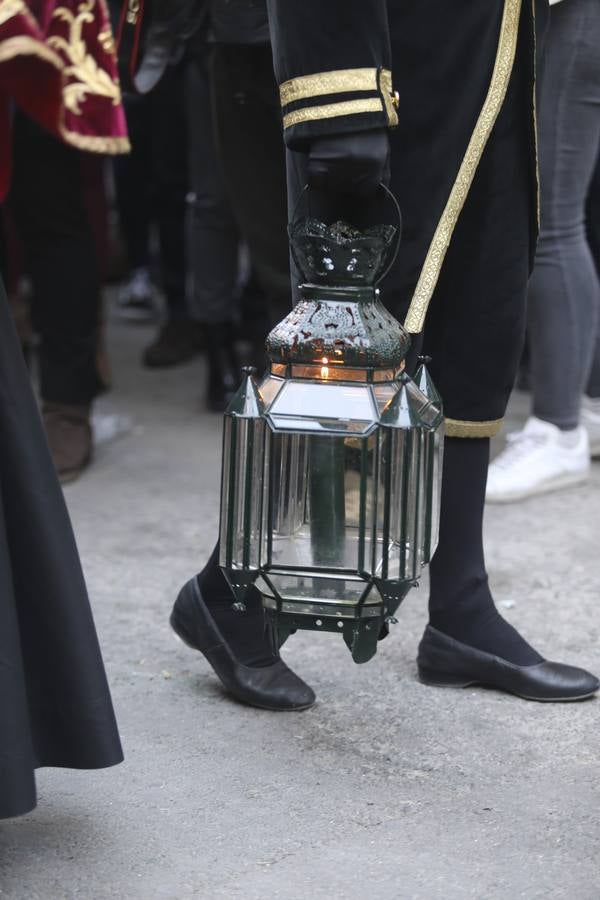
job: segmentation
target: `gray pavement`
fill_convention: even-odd
[[[0,824],[0,899],[5,900],[243,898],[373,900],[536,900],[596,900],[600,897],[599,830],[600,774],[598,734],[600,701],[569,705],[535,704],[483,690],[455,691],[422,687],[416,680],[415,650],[426,619],[426,585],[408,596],[394,631],[372,663],[355,667],[342,641],[330,635],[292,637],[284,651],[286,659],[315,689],[320,701],[311,712],[274,715],[243,707],[226,698],[205,660],[175,641],[166,622],[177,587],[201,566],[215,539],[218,511],[220,419],[202,411],[203,361],[162,374],[140,371],[139,351],[152,333],[147,327],[112,326],[111,331],[116,387],[100,409],[131,416],[134,426],[128,435],[100,446],[91,472],[66,490],[86,573],[126,753],[124,765],[100,772],[40,771],[38,809],[29,816]],[[487,512],[487,547],[491,581],[504,612],[544,654],[600,670],[599,634],[600,532],[600,464],[596,464],[588,486]],[[520,419],[526,407],[519,397],[511,409],[512,419]]]

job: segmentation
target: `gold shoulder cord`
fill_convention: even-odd
[[[422,331],[427,310],[437,283],[452,236],[468,195],[485,148],[505,99],[515,58],[522,0],[505,0],[496,59],[489,89],[451,192],[428,251],[404,324],[407,331],[414,334]]]

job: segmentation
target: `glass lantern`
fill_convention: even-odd
[[[392,226],[379,226],[360,232],[343,223],[329,225],[308,218],[289,227],[292,250],[305,282],[300,287],[300,302],[267,338],[268,372],[257,382],[252,370],[245,370],[243,382],[225,414],[219,562],[236,596],[236,608],[243,612],[245,592],[252,583],[260,589],[266,614],[282,642],[297,629],[341,633],[356,662],[365,662],[375,654],[379,637],[385,634],[397,608],[434,553],[438,530],[443,422],[441,404],[423,360],[413,381],[403,370],[410,337],[382,305],[376,282],[387,262],[396,231]]]

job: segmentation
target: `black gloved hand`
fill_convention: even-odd
[[[389,184],[390,176],[389,156],[390,152],[388,130],[383,129],[334,135],[317,139],[312,142],[309,152],[308,169],[308,183],[310,187],[325,192],[366,198],[374,194],[380,183]]]

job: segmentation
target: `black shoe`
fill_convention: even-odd
[[[491,654],[473,648],[454,639],[428,625],[419,646],[417,662],[420,681],[424,684],[445,687],[466,687],[474,685],[482,685],[499,689],[516,695],[524,699],[540,701],[566,701],[581,700],[592,696],[600,688],[600,681],[592,674],[579,668],[555,662],[545,661],[529,666],[518,666]]]
[[[307,709],[315,703],[315,693],[277,656],[273,664],[260,667],[249,667],[238,662],[225,638],[217,626],[201,594],[197,578],[192,578],[181,590],[171,613],[170,624],[174,631],[188,646],[201,652],[211,665],[227,690],[239,701],[262,709],[282,711],[298,711]]]
[[[206,326],[206,354],[208,369],[208,379],[206,401],[208,409],[213,412],[223,412],[226,408],[241,383],[241,372],[234,345],[233,325],[226,323]]]
[[[89,465],[92,459],[93,439],[90,417],[91,411],[90,404],[71,404],[45,403],[42,410],[43,420],[49,447],[59,479],[63,485],[77,479]]]
[[[145,349],[142,359],[143,365],[148,368],[164,368],[178,365],[187,362],[200,352],[202,348],[202,327],[197,323],[188,319],[177,319],[168,322],[161,328],[155,340]]]

